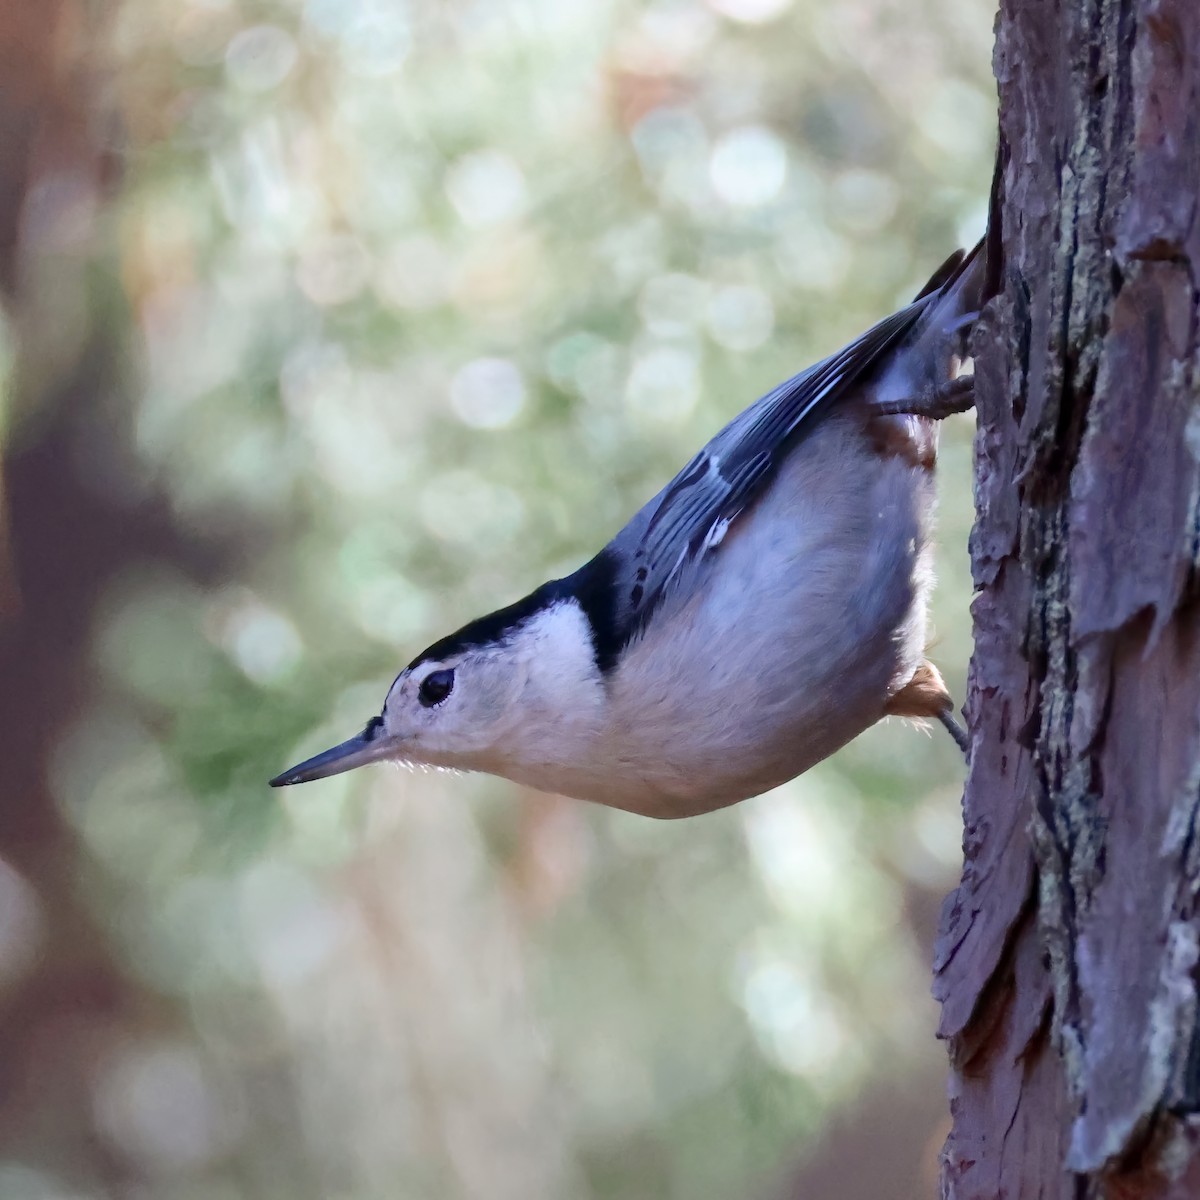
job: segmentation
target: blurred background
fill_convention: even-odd
[[[10,0],[0,11],[0,780],[0,1197],[4,1200],[468,1200],[603,1200],[932,1196],[946,1103],[926,961],[940,899],[958,877],[962,764],[949,738],[887,723],[787,788],[703,819],[661,824],[480,779],[376,768],[281,794],[264,785],[282,767],[361,728],[399,668],[432,639],[578,565],[742,406],[907,300],[951,249],[981,234],[994,141],[990,2],[962,0]],[[970,420],[945,427],[935,655],[960,701],[969,646]]]

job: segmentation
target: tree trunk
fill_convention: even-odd
[[[953,1127],[942,1156],[946,1198],[1200,1196],[1200,1043],[1197,1009],[1200,861],[1200,627],[1196,570],[1200,559],[1200,313],[1200,3],[1187,0],[1003,0],[995,61],[1001,100],[1003,270],[1000,290],[977,336],[977,525],[972,538],[976,636],[968,708],[973,747],[964,803],[964,873],[945,905],[935,964],[935,989],[950,1050]]]

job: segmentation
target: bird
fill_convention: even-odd
[[[694,817],[758,795],[795,778],[887,716],[942,723],[966,754],[967,744],[942,677],[926,654],[938,420],[973,405],[973,375],[963,372],[969,332],[979,313],[985,274],[983,244],[951,254],[913,301],[841,349],[771,390],[730,421],[604,548],[578,569],[434,642],[396,675],[381,710],[357,735],[269,780],[276,787],[309,782],[382,760],[496,775],[525,786],[658,818]]]

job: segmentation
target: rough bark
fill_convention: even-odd
[[[943,1153],[942,1187],[946,1197],[1179,1197],[1200,1195],[1200,1040],[1196,1006],[1200,945],[1200,627],[1197,580],[1200,557],[1200,309],[1200,6],[1193,0],[1004,0],[999,17],[996,56],[1003,156],[1003,286],[977,336],[977,523],[972,542],[976,636],[968,708],[973,748],[964,802],[964,873],[945,905],[935,964],[935,985],[950,1053],[953,1128]]]

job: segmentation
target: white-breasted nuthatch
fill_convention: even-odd
[[[930,536],[938,419],[972,405],[971,377],[954,378],[982,294],[983,244],[951,257],[914,301],[833,355],[777,387],[735,418],[601,551],[580,569],[434,643],[396,676],[382,710],[359,735],[278,775],[272,786],[306,783],[382,759],[487,772],[533,787],[656,817],[680,817],[703,813],[764,792],[804,772],[885,716],[939,719],[965,748],[942,677],[925,656],[927,599],[932,585]]]

